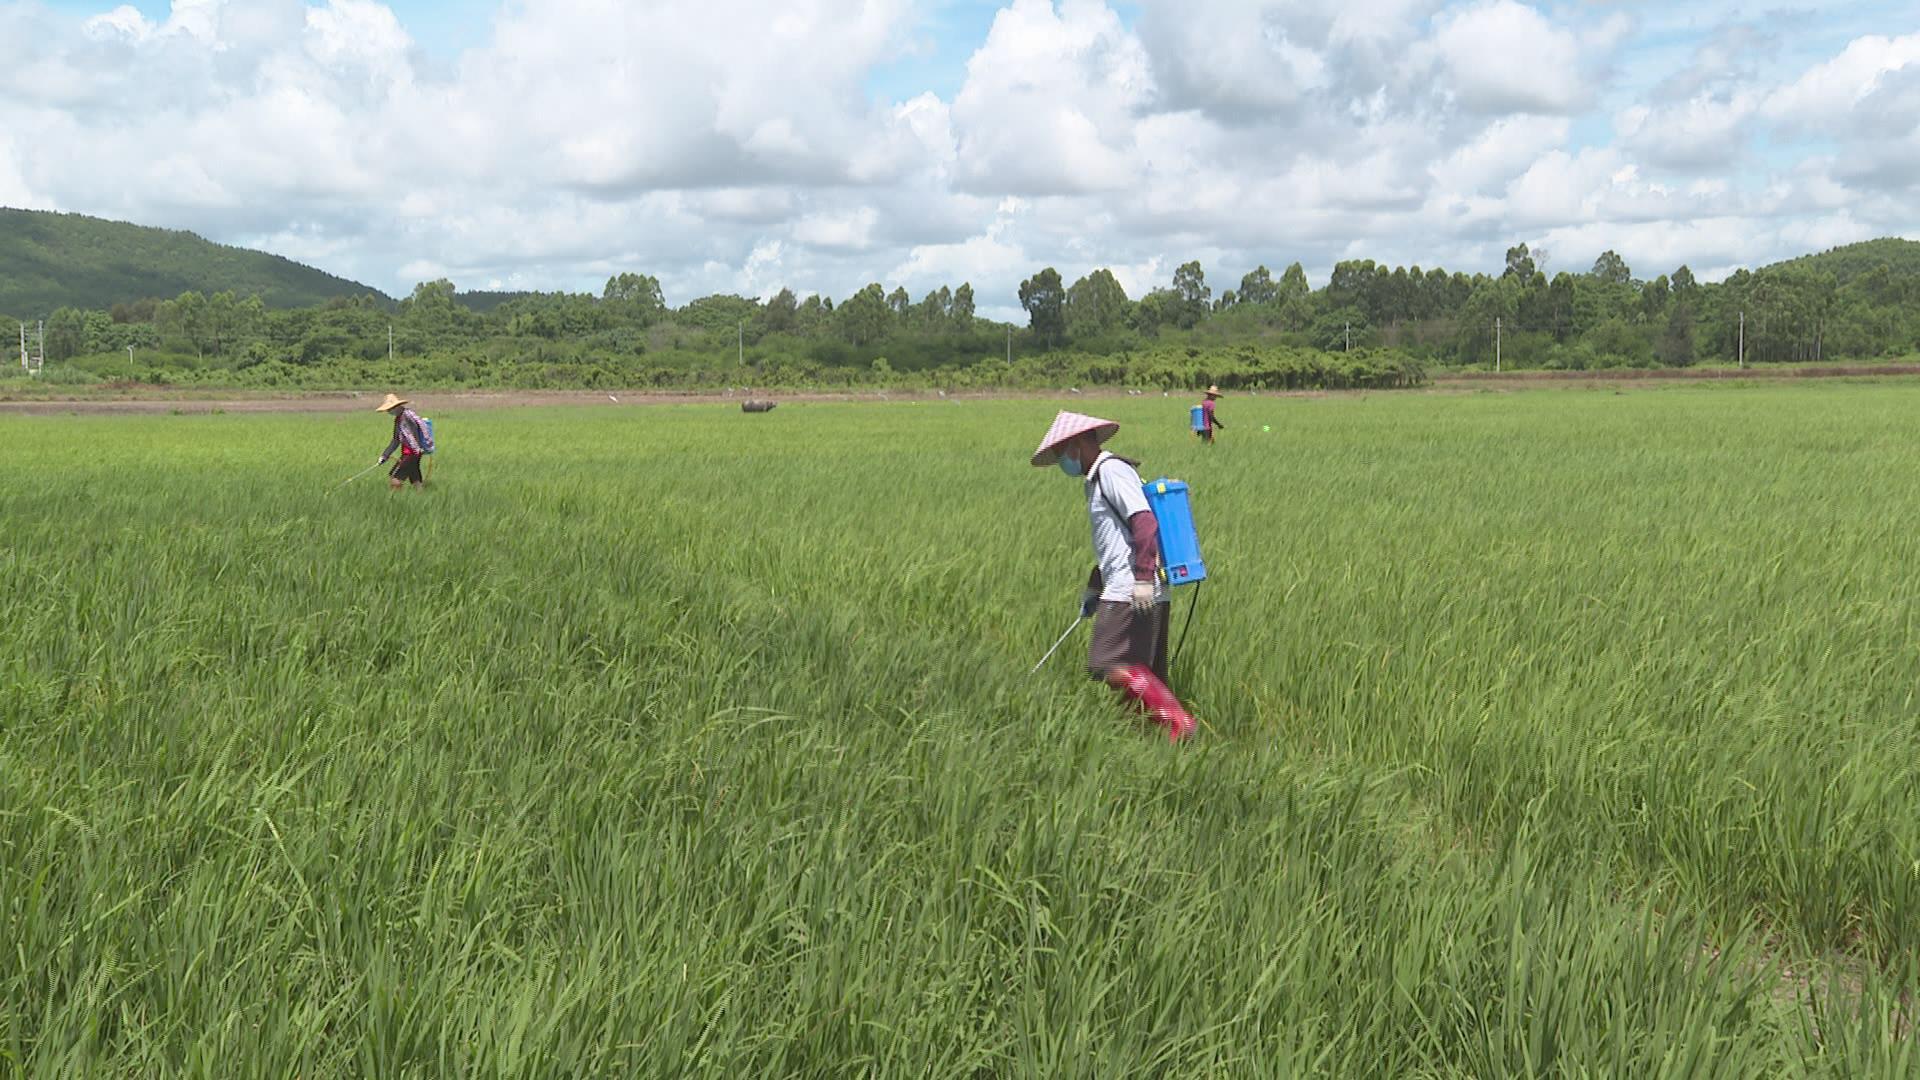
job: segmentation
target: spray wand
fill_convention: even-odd
[[[341,489],[385,464],[385,461],[376,461],[374,464],[353,475],[336,487],[329,489],[329,493]]]
[[[1029,676],[1038,672],[1066,641],[1084,620],[1086,616],[1080,616],[1067,628],[1053,646],[1029,672]]]

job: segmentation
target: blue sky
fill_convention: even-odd
[[[438,58],[451,59],[486,40],[499,5],[458,0],[389,0],[386,6],[392,9],[420,46]],[[95,15],[122,6],[132,7],[155,23],[164,22],[172,6],[171,0],[140,0],[136,2],[102,3],[97,0],[43,0],[49,7],[81,17]]]
[[[1920,235],[1920,9],[1909,3],[1532,3],[1521,0],[880,0],[519,0],[503,5],[424,0],[0,0],[0,40],[32,41],[31,62],[0,67],[0,204],[74,211],[174,227],[279,252],[397,293],[439,275],[471,288],[590,288],[622,269],[658,274],[676,302],[714,291],[763,296],[782,286],[843,297],[872,280],[915,293],[970,280],[988,311],[1012,313],[1019,280],[1050,264],[1071,279],[1105,265],[1137,296],[1197,258],[1218,290],[1255,266],[1300,262],[1318,280],[1342,257],[1492,271],[1514,241],[1547,250],[1552,268],[1582,270],[1609,247],[1648,277],[1685,263],[1705,278],[1873,235]]]
[[[1001,5],[987,0],[953,0],[929,6],[913,20],[908,50],[898,58],[875,67],[863,82],[870,96],[883,102],[907,100],[927,91],[949,99],[961,88],[968,58],[984,39]]]

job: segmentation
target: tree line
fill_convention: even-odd
[[[1054,354],[1081,359],[1025,365],[1028,374],[1173,370],[1144,356],[1214,356],[1244,378],[1280,368],[1248,360],[1249,349],[1284,352],[1288,371],[1335,370],[1305,354],[1381,354],[1397,382],[1430,365],[1490,365],[1569,368],[1695,364],[1702,361],[1812,361],[1910,353],[1920,346],[1920,243],[1888,240],[1856,245],[1704,284],[1684,265],[1645,281],[1611,250],[1584,271],[1547,274],[1526,244],[1512,246],[1498,275],[1342,260],[1318,289],[1297,261],[1277,273],[1258,265],[1216,296],[1199,261],[1181,264],[1168,283],[1131,298],[1111,269],[1097,269],[1068,284],[1051,266],[1036,271],[1017,288],[1024,326],[978,317],[971,283],[929,289],[917,301],[903,288],[871,283],[842,300],[783,289],[766,298],[709,295],[672,307],[656,277],[632,271],[611,276],[598,293],[461,294],[449,280],[423,282],[397,304],[368,294],[282,310],[233,292],[198,293],[92,309],[60,308],[47,321],[46,354],[50,364],[72,363],[103,377],[142,379],[176,373],[292,372],[404,360],[431,377],[457,382],[497,379],[508,369],[593,369],[630,383],[691,384],[716,381],[844,382],[967,370],[981,379],[1030,357]]]
[[[1297,261],[1276,276],[1263,264],[1216,297],[1198,261],[1179,266],[1170,284],[1131,301],[1110,270],[1096,270],[1069,285],[1050,267],[1023,282],[1018,293],[1034,334],[1047,343],[1097,351],[1132,348],[1171,329],[1223,340],[1280,339],[1292,345],[1334,351],[1369,345],[1403,350],[1430,364],[1488,364],[1495,360],[1517,367],[1687,366],[1701,361],[1800,362],[1908,354],[1920,349],[1920,320],[1912,306],[1920,297],[1920,243],[1877,241],[1754,271],[1740,270],[1718,285],[1699,282],[1688,266],[1641,280],[1616,251],[1604,251],[1586,272],[1545,274],[1524,242],[1507,250],[1504,269],[1495,276],[1349,260],[1336,264],[1325,287],[1314,291]]]

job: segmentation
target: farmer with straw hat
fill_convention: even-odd
[[[390,413],[394,419],[393,438],[377,461],[383,465],[398,449],[401,459],[389,473],[391,489],[397,490],[409,482],[418,490],[424,486],[421,464],[425,446],[425,433],[420,417],[410,409],[408,401],[389,392],[375,411]]]
[[[1201,406],[1203,413],[1203,424],[1198,433],[1205,443],[1211,445],[1214,441],[1214,433],[1216,429],[1224,430],[1224,425],[1218,418],[1215,411],[1216,400],[1223,396],[1218,386],[1214,385],[1207,389]]]
[[[1081,615],[1095,618],[1088,663],[1089,675],[1114,687],[1167,730],[1170,740],[1179,741],[1190,735],[1196,724],[1167,686],[1168,591],[1162,580],[1157,523],[1144,495],[1136,463],[1101,449],[1118,430],[1118,423],[1062,410],[1030,459],[1034,467],[1058,466],[1067,475],[1083,479],[1097,562],[1082,598]]]

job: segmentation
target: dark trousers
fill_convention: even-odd
[[[397,481],[403,481],[418,485],[424,482],[421,469],[422,455],[413,455],[401,454],[400,459],[389,472],[390,478]]]
[[[1164,683],[1168,676],[1169,603],[1156,604],[1147,612],[1137,612],[1126,602],[1101,601],[1096,610],[1088,663],[1090,677],[1104,681],[1113,669],[1129,666],[1146,666]]]

